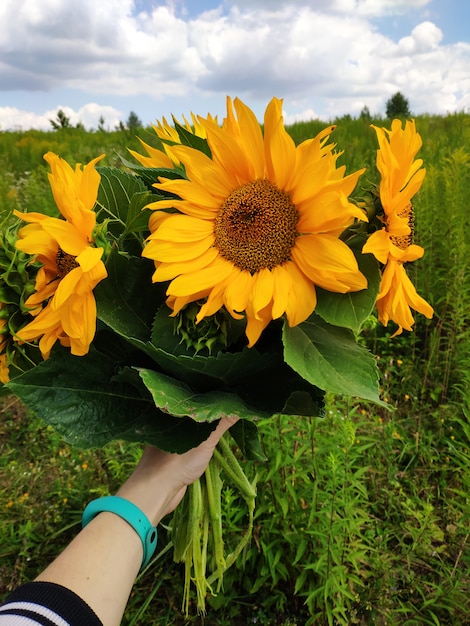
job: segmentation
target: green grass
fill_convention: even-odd
[[[254,538],[237,565],[227,572],[223,593],[210,600],[205,624],[248,623],[255,618],[259,624],[463,624],[470,608],[468,592],[470,556],[469,547],[470,427],[463,413],[458,414],[450,407],[418,416],[408,412],[409,398],[397,401],[397,413],[380,415],[373,406],[351,406],[331,397],[326,419],[296,420],[284,416],[260,424],[268,463],[246,463],[246,473],[260,476]],[[0,534],[2,595],[21,582],[31,579],[77,532],[83,508],[90,499],[114,491],[135,465],[140,446],[116,443],[97,451],[82,451],[66,446],[51,429],[25,414],[17,403],[8,400],[1,411]],[[135,586],[124,623],[181,624],[203,622],[196,615],[185,623],[180,610],[183,574],[165,550],[168,541],[162,529],[159,550],[164,553]],[[224,489],[224,526],[228,534],[242,530],[245,510],[231,489]],[[138,617],[148,596],[152,598],[143,616]],[[404,362],[389,369],[395,378]]]
[[[452,625],[467,623],[470,610],[470,329],[470,236],[467,222],[470,191],[470,115],[458,114],[442,117],[419,116],[417,126],[423,137],[422,157],[428,172],[421,191],[414,200],[416,215],[416,242],[426,248],[425,257],[407,268],[419,291],[436,309],[432,321],[416,316],[415,331],[389,340],[390,332],[370,320],[361,340],[379,357],[382,396],[396,408],[392,414],[374,406],[329,397],[327,415],[323,420],[279,417],[260,424],[267,463],[245,463],[247,474],[259,477],[254,537],[235,566],[226,573],[224,591],[209,601],[205,620],[195,614],[186,621],[181,614],[183,570],[173,562],[164,527],[160,534],[158,559],[135,585],[123,624],[173,624],[303,626],[307,625]],[[4,397],[0,414],[0,598],[18,584],[34,577],[77,532],[84,506],[91,498],[115,491],[134,467],[141,447],[116,442],[102,450],[77,450],[63,443],[58,435],[26,413],[16,401]],[[0,213],[18,209],[46,210],[52,201],[41,154],[51,148],[72,162],[88,160],[104,151],[113,165],[134,140],[123,133],[88,133],[76,129],[57,133],[0,133]],[[340,119],[334,136],[349,171],[365,166],[369,168],[362,185],[378,181],[374,166],[376,142],[367,120]],[[229,538],[242,531],[246,518],[245,505],[228,486],[223,491],[225,529]],[[311,136],[324,126],[318,121],[290,127],[296,142]],[[372,120],[380,126],[389,122]]]

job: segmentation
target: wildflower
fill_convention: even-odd
[[[54,344],[58,339],[62,346],[71,347],[72,354],[81,356],[87,353],[96,329],[96,303],[92,292],[94,288],[107,274],[102,258],[103,248],[93,247],[93,232],[96,222],[96,215],[93,209],[97,196],[100,177],[94,166],[104,155],[96,158],[82,168],[78,163],[74,171],[64,160],[49,151],[44,157],[51,167],[49,179],[55,201],[64,219],[51,217],[38,213],[14,213],[29,224],[20,229],[17,248],[31,255],[42,265],[37,274],[34,293],[26,300],[26,306],[30,307],[34,319],[17,333],[16,339],[26,342],[40,338],[39,345],[43,358],[47,359]]]
[[[399,120],[394,120],[390,131],[384,128],[373,127],[376,132],[379,144],[376,163],[381,176],[380,187],[380,199],[384,212],[384,227],[370,236],[363,248],[363,253],[372,253],[380,263],[384,265],[380,288],[376,304],[380,321],[385,327],[391,319],[399,326],[393,336],[401,334],[403,328],[411,331],[414,320],[410,307],[431,319],[434,310],[418,293],[407,275],[403,264],[422,258],[425,249],[414,244],[413,235],[414,212],[411,199],[420,188],[426,171],[422,166],[422,159],[413,160],[423,142],[416,131],[414,121],[406,121],[404,130]]]
[[[179,196],[179,200],[162,200],[149,205],[155,212],[149,219],[150,237],[142,255],[155,261],[154,282],[170,280],[167,303],[176,315],[188,303],[207,298],[197,314],[196,322],[224,307],[237,320],[246,315],[249,346],[253,346],[268,323],[285,313],[290,327],[303,322],[314,311],[317,300],[315,286],[341,293],[365,289],[368,283],[359,270],[353,252],[338,237],[355,219],[366,220],[365,213],[347,200],[363,170],[344,177],[344,167],[336,167],[337,154],[333,152],[334,145],[325,143],[334,127],[329,127],[314,138],[296,146],[282,124],[282,101],[274,98],[267,107],[264,118],[264,136],[253,112],[237,98],[234,102],[235,116],[230,98],[227,102],[227,116],[221,128],[213,119],[198,118],[205,131],[212,157],[185,145],[172,145],[172,152],[184,166],[187,179],[162,180],[154,187]],[[176,208],[180,213],[165,213],[166,208]]]

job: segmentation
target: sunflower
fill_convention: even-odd
[[[138,138],[143,147],[149,156],[142,155],[134,150],[129,149],[129,151],[144,167],[151,168],[172,168],[179,165],[179,160],[170,147],[174,144],[180,144],[181,140],[178,132],[175,127],[170,125],[164,117],[161,121],[157,121],[157,125],[152,127],[162,143],[164,152],[161,149],[155,148],[144,142],[142,139]],[[174,124],[180,126],[190,133],[201,138],[206,138],[206,133],[203,126],[192,112],[191,114],[192,124],[183,116],[184,123],[182,124],[173,116]],[[216,119],[209,115],[208,118],[216,122]]]
[[[38,213],[14,213],[29,224],[19,230],[19,239],[16,244],[17,248],[31,255],[42,265],[37,274],[34,293],[25,301],[34,319],[17,333],[16,339],[26,342],[40,338],[39,345],[43,358],[47,359],[54,344],[57,340],[64,346],[71,348],[71,354],[81,356],[87,353],[96,329],[96,303],[92,292],[94,288],[107,274],[102,258],[103,248],[93,246],[93,232],[96,222],[96,215],[93,209],[96,202],[100,177],[94,166],[104,155],[96,158],[82,168],[78,163],[75,170],[57,155],[49,152],[44,157],[51,167],[49,178],[53,195],[58,208],[64,219],[55,218]]]
[[[431,319],[434,310],[417,292],[406,272],[403,264],[423,257],[424,249],[414,243],[414,212],[411,200],[420,188],[426,172],[422,165],[422,159],[414,159],[422,143],[421,137],[416,130],[414,121],[406,121],[404,129],[398,119],[392,121],[391,130],[372,126],[376,132],[379,144],[376,163],[381,176],[379,189],[380,201],[384,211],[383,228],[371,235],[363,248],[363,253],[372,253],[380,263],[384,265],[380,288],[376,304],[380,321],[385,327],[391,319],[399,326],[393,336],[400,334],[405,329],[411,331],[414,319],[411,313],[411,308]]]
[[[197,118],[205,131],[212,158],[186,145],[172,145],[172,152],[185,168],[186,179],[170,180],[162,179],[154,187],[176,195],[179,199],[162,200],[148,205],[155,210],[149,221],[150,235],[142,255],[155,261],[154,282],[170,280],[167,303],[173,310],[174,315],[190,302],[206,298],[197,315],[197,322],[224,307],[236,319],[247,318],[246,333],[250,347],[254,345],[269,322],[285,314],[290,326],[295,326],[308,318],[315,308],[317,300],[315,285],[339,293],[366,289],[367,280],[360,272],[353,252],[338,236],[356,219],[366,220],[364,212],[347,200],[363,170],[344,177],[345,167],[335,167],[338,156],[327,140],[334,127],[330,126],[314,138],[296,146],[284,127],[282,115],[282,101],[275,98],[269,103],[264,116],[264,136],[253,112],[237,98],[232,104],[230,97],[227,101],[227,116],[221,127],[211,118]],[[177,208],[177,213],[161,210]]]

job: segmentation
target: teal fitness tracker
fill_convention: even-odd
[[[82,527],[84,527],[97,515],[102,512],[110,512],[116,514],[128,523],[136,532],[139,536],[141,540],[143,548],[143,559],[141,569],[145,568],[155,551],[158,537],[157,528],[152,525],[146,515],[135,505],[129,501],[118,496],[107,496],[91,501],[87,506],[84,511],[82,519]]]

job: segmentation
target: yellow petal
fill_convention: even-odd
[[[161,263],[157,266],[152,278],[153,282],[161,282],[171,280],[181,274],[197,271],[213,263],[219,255],[219,251],[214,247],[207,249],[202,255],[189,261],[166,263]]]
[[[264,267],[253,276],[253,283],[250,301],[251,301],[251,308],[255,317],[258,319],[259,312],[267,307],[272,302],[274,290],[274,279],[270,270]]]
[[[185,296],[189,295],[195,291],[200,291],[214,287],[225,279],[233,270],[233,264],[219,257],[210,266],[183,276],[179,276],[172,281],[169,286],[167,291],[168,295],[179,296]]]
[[[215,163],[230,176],[234,183],[233,187],[235,187],[255,179],[257,174],[251,161],[250,156],[245,153],[243,147],[232,133],[227,132],[226,129],[213,122],[206,120],[201,120],[202,123],[207,133],[207,140],[212,154],[212,158]]]
[[[273,97],[266,110],[264,121],[265,155],[268,171],[268,179],[275,184],[281,189],[288,189],[290,180],[295,170],[296,160],[296,150],[294,141],[285,129],[283,122],[282,111],[282,100]]]
[[[293,327],[306,320],[313,312],[317,303],[317,298],[314,284],[291,262],[285,264],[285,268],[291,279],[291,288],[288,303],[286,309],[286,315],[288,320],[289,326]]]
[[[189,206],[195,205],[195,212],[187,213],[191,215],[196,215],[202,211],[209,219],[220,207],[221,203],[220,198],[213,196],[208,187],[195,182],[185,180],[175,179],[153,184],[158,189],[173,193],[189,203]],[[179,203],[173,205],[171,199],[149,204],[148,207],[162,208],[176,206],[182,210],[188,205]]]
[[[104,251],[102,247],[95,248],[88,246],[76,257],[76,260],[79,264],[83,272],[90,272],[100,261]]]
[[[234,105],[237,113],[239,128],[239,135],[244,154],[251,161],[252,167],[252,179],[265,178],[266,172],[263,143],[263,137],[259,123],[253,111],[238,98],[235,98]]]
[[[58,243],[52,236],[41,228],[37,230],[28,230],[30,226],[21,229],[19,235],[21,238],[16,243],[16,248],[26,253],[40,257],[40,261],[44,263],[48,260],[53,264],[56,265],[56,259],[58,248]]]
[[[348,246],[341,241],[329,235],[310,235],[297,238],[296,243],[292,249],[292,255],[293,259],[302,272],[316,284],[330,291],[343,293],[351,290],[356,291],[367,287],[367,280],[359,271],[356,259]]]
[[[271,311],[271,305],[269,304],[263,310],[258,310],[255,314],[251,307],[248,307],[247,312],[247,324],[245,332],[248,339],[248,347],[252,347],[258,340],[262,332],[268,325],[272,318]]]
[[[83,275],[83,271],[80,267],[76,267],[66,274],[60,281],[50,305],[52,309],[59,310],[70,296],[75,292],[78,284]]]
[[[143,257],[152,259],[161,262],[183,262],[192,260],[198,258],[213,246],[215,239],[213,235],[199,241],[178,243],[176,246],[174,243],[155,239],[151,235],[142,253]]]
[[[226,307],[232,316],[236,313],[241,313],[246,309],[253,287],[254,280],[250,272],[237,270],[231,275],[226,288],[225,287],[224,302]]]
[[[154,232],[155,238],[172,242],[191,242],[198,241],[207,237],[214,233],[214,224],[213,220],[204,220],[191,216],[175,214],[164,220]]]
[[[376,259],[383,264],[386,263],[390,253],[390,238],[385,228],[382,229],[371,234],[362,249],[362,253],[365,254],[369,253],[373,254]]]
[[[293,287],[291,274],[290,274],[288,266],[292,263],[288,262],[283,265],[275,266],[272,271],[274,282],[272,315],[273,319],[277,319],[287,310],[289,303],[289,296]]]
[[[73,224],[61,219],[50,218],[42,223],[43,229],[46,232],[57,241],[61,249],[68,254],[75,256],[81,253],[88,244],[87,240],[82,234]]]

